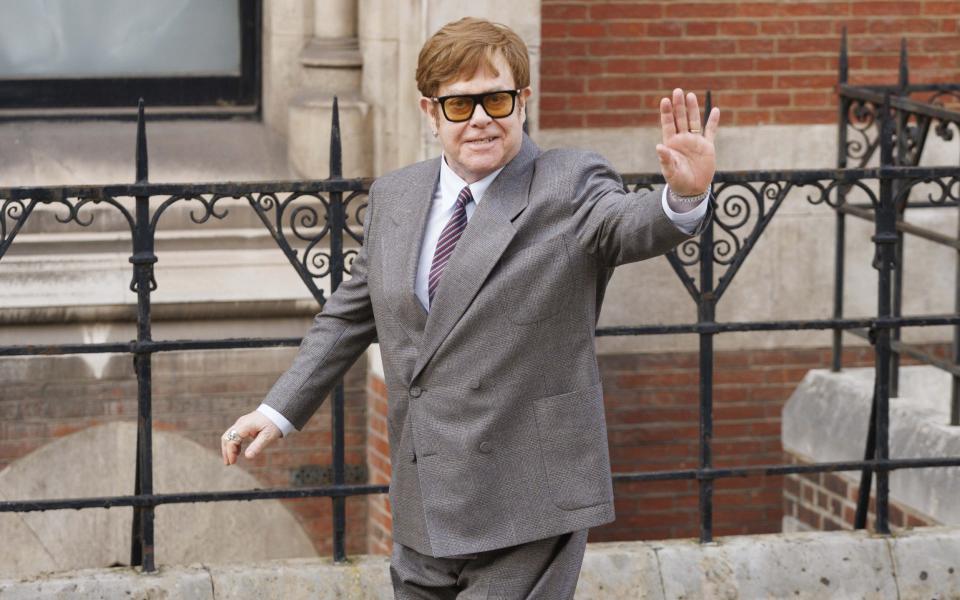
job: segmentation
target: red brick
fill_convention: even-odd
[[[571,110],[579,111],[586,110],[594,110],[603,108],[604,104],[604,98],[601,96],[591,94],[589,95],[573,95],[569,96],[569,106]]]
[[[747,36],[756,35],[759,29],[758,23],[755,21],[734,21],[730,22],[721,22],[719,26],[719,33],[722,35]]]
[[[778,16],[797,16],[801,17],[818,16],[844,16],[850,13],[850,2],[792,2],[784,4],[782,11]],[[855,6],[863,0],[855,0],[852,4]]]
[[[736,52],[739,54],[749,54],[760,55],[773,53],[775,48],[775,41],[768,39],[754,39],[745,38],[736,40]]]
[[[583,116],[578,114],[540,114],[540,123],[543,128],[578,128],[583,126],[584,122]]]
[[[566,38],[568,35],[568,26],[566,23],[558,22],[544,22],[541,26],[541,34],[543,38]]]
[[[701,54],[708,55],[729,54],[736,52],[736,43],[732,40],[696,40],[684,39],[682,40],[668,40],[663,43],[665,52],[670,55],[679,54]]]
[[[938,15],[960,15],[960,7],[958,7],[956,0],[925,0],[923,6],[923,14],[927,16]]]
[[[872,34],[897,34],[920,33],[934,33],[941,30],[941,21],[938,19],[915,19],[893,18],[884,18],[882,19],[871,19],[868,23],[867,31]],[[958,13],[960,13],[960,8],[958,8]]]
[[[590,7],[590,18],[594,20],[617,19],[659,19],[662,15],[662,6],[657,3],[611,3],[597,4]]]
[[[870,1],[858,0],[851,3],[852,15],[857,16],[898,15],[917,15],[921,13],[922,4],[918,2],[905,2],[901,0],[885,1]]]
[[[617,56],[634,57],[642,55],[651,55],[658,54],[661,50],[661,42],[657,41],[643,40],[635,40],[633,41],[615,41],[593,42],[589,44],[589,50],[592,56]]]
[[[577,20],[584,20],[587,16],[587,7],[579,4],[559,4],[551,2],[543,2],[541,8],[541,19],[546,22],[552,20],[564,21]]]
[[[576,24],[571,24],[567,26],[567,34],[571,37],[578,38],[592,38],[604,36],[605,31],[605,27],[603,24],[595,23],[580,23]]]
[[[646,24],[646,32],[648,36],[655,37],[678,37],[683,35],[683,28],[682,24],[675,22],[651,22]]]
[[[666,6],[665,16],[668,18],[689,19],[704,19],[712,17],[725,17],[732,16],[733,11],[733,7],[726,3],[717,4],[711,3],[669,2]]]
[[[716,70],[719,72],[729,71],[740,72],[748,72],[753,70],[755,59],[753,58],[741,57],[733,57],[729,58],[720,58],[716,60]]]
[[[653,25],[642,22],[612,22],[607,25],[608,34],[612,37],[628,37],[632,38],[649,34],[648,28]]]
[[[685,34],[688,36],[715,36],[718,31],[718,27],[716,23],[710,22],[701,22],[690,22],[685,25]]]
[[[555,92],[567,92],[578,93],[584,91],[584,79],[575,77],[544,77],[542,80],[544,91]]]
[[[760,34],[768,35],[786,35],[796,33],[796,22],[791,20],[792,21],[763,21],[759,23]]]

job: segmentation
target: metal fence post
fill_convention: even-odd
[[[850,103],[839,88],[848,81],[847,31],[845,26],[842,33],[838,72],[838,125],[837,168],[842,170],[847,167],[848,116]],[[841,319],[843,315],[845,224],[845,214],[840,210],[835,210],[835,266],[833,319]],[[840,371],[842,367],[842,329],[836,327],[832,333],[832,371]],[[837,207],[841,207],[845,202],[847,189],[842,185],[837,185]]]
[[[150,295],[154,286],[153,265],[156,261],[153,234],[150,224],[149,196],[137,195],[135,202],[135,223],[133,241],[133,254],[129,260],[133,265],[134,275],[130,290],[137,292],[137,343],[151,342]],[[133,355],[138,384],[137,459],[134,495],[153,495],[152,467],[151,352],[138,349]],[[154,543],[154,506],[134,506],[131,558],[131,565],[141,565],[145,572],[155,571]],[[139,102],[138,113],[136,155],[136,184],[148,183],[148,165],[143,98]]]
[[[343,235],[346,219],[342,192],[330,191],[328,214],[330,237],[330,256],[331,292],[335,291],[342,282],[344,272]],[[332,399],[332,430],[333,477],[335,485],[343,485],[345,481],[344,387],[341,379],[334,388]],[[334,543],[333,548],[335,562],[346,562],[345,537],[346,522],[345,509],[346,497],[337,495],[332,498]],[[342,178],[342,150],[337,97],[333,97],[330,148],[330,180]]]
[[[700,332],[699,337],[699,394],[700,400],[699,423],[699,470],[712,469],[712,437],[713,433],[712,404],[713,369],[713,332]],[[700,285],[701,291],[698,304],[698,325],[715,324],[715,306],[713,266],[713,221],[711,218],[700,238]],[[700,539],[702,543],[712,541],[713,534],[712,526],[714,478],[700,476],[699,482]],[[710,112],[710,100],[708,95],[706,114]]]
[[[895,246],[898,238],[896,228],[897,210],[894,204],[893,181],[887,174],[893,159],[892,137],[894,124],[891,112],[889,92],[885,97],[881,117],[881,147],[880,188],[873,240],[876,247],[875,266],[878,270],[878,320],[892,317],[891,295],[891,272],[894,268]],[[892,357],[891,353],[891,329],[885,325],[876,328],[875,362],[876,392],[877,396],[875,420],[876,434],[876,445],[875,460],[882,461],[889,459],[889,405]],[[889,466],[881,463],[876,468],[876,517],[875,528],[878,533],[889,534],[888,511],[889,481]]]

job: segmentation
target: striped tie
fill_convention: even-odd
[[[428,295],[431,306],[440,279],[450,257],[467,224],[466,205],[473,199],[469,187],[464,187],[459,194],[455,205],[453,214],[441,233],[437,244],[428,279]]]

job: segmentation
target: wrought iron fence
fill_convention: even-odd
[[[597,336],[696,334],[699,338],[699,451],[697,468],[649,472],[614,473],[614,481],[696,480],[699,484],[700,540],[712,540],[714,482],[720,478],[859,470],[863,473],[856,525],[864,527],[871,475],[877,478],[875,529],[889,534],[889,472],[895,469],[960,466],[960,457],[891,458],[889,448],[889,399],[896,387],[897,353],[907,353],[952,372],[957,381],[958,337],[954,339],[954,362],[939,361],[899,341],[901,328],[950,325],[960,330],[960,308],[952,314],[903,316],[901,302],[903,233],[916,234],[960,250],[960,243],[902,222],[905,207],[960,207],[960,167],[916,167],[929,127],[945,138],[960,121],[960,113],[908,99],[913,92],[960,95],[960,86],[907,86],[905,52],[900,85],[893,88],[848,86],[845,36],[840,60],[839,155],[837,169],[717,172],[712,189],[715,208],[713,222],[697,240],[686,241],[666,257],[697,307],[696,323],[597,328]],[[176,202],[198,203],[191,217],[197,225],[227,215],[217,203],[226,197],[246,200],[321,306],[325,298],[318,281],[328,277],[333,291],[340,284],[356,251],[344,247],[347,238],[360,243],[359,228],[371,179],[343,179],[340,166],[340,132],[335,101],[333,113],[330,179],[311,181],[173,185],[148,183],[146,140],[142,103],[137,128],[136,183],[128,185],[25,188],[0,188],[0,259],[37,206],[48,204],[66,207],[61,222],[87,226],[93,221],[84,208],[101,203],[120,211],[129,228],[133,245],[131,290],[137,294],[137,340],[125,343],[0,347],[0,356],[117,352],[134,354],[138,386],[137,479],[133,495],[124,496],[0,502],[0,512],[131,506],[134,511],[132,563],[154,571],[153,514],[157,505],[217,501],[317,497],[332,498],[335,561],[345,560],[345,497],[387,492],[387,485],[346,485],[344,455],[343,388],[338,386],[332,396],[333,486],[167,494],[153,493],[151,443],[151,355],[160,351],[296,346],[299,338],[152,341],[150,299],[157,285],[153,275],[155,230],[164,211]],[[727,332],[831,330],[834,336],[833,369],[839,369],[842,332],[863,333],[875,347],[876,380],[870,431],[863,460],[796,465],[714,467],[712,455],[713,421],[714,337]],[[826,319],[717,322],[716,307],[766,228],[791,192],[835,212],[837,221],[834,314]],[[878,314],[868,318],[843,318],[844,236],[847,213],[874,221],[874,266],[878,272]],[[664,182],[660,175],[624,175],[625,188],[648,189]],[[920,184],[931,184],[940,192],[922,201],[910,201],[911,192]],[[848,141],[848,128],[862,133],[867,141]],[[879,150],[879,167],[865,166]],[[850,158],[861,161],[856,168],[845,168]],[[133,212],[121,199],[134,197]]]

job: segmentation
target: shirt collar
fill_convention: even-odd
[[[468,184],[453,171],[448,165],[444,156],[441,157],[440,178],[440,182],[441,192],[443,197],[452,199],[451,202],[454,202],[462,189]],[[474,203],[478,206],[487,188],[505,167],[501,167],[480,180],[469,185]]]

